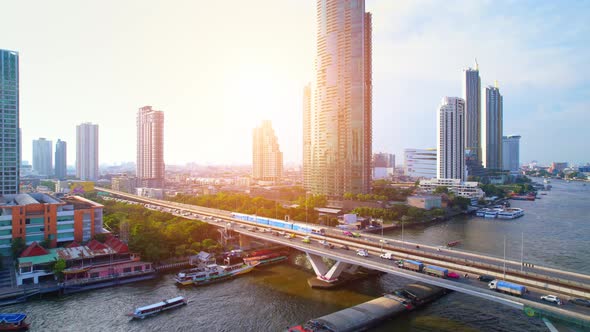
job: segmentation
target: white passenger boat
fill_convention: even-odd
[[[143,319],[147,317],[164,311],[182,306],[188,304],[187,300],[184,297],[180,296],[167,300],[163,300],[163,301],[146,306],[137,308],[131,313],[126,315],[130,316],[135,319]]]
[[[498,218],[503,219],[514,219],[520,217],[524,215],[524,210],[520,208],[508,208],[498,212]]]

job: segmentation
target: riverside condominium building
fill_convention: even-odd
[[[164,150],[164,113],[161,111],[153,110],[151,106],[144,106],[139,109],[137,115],[137,171],[136,173],[139,187],[159,188],[163,188],[165,175]]]
[[[475,69],[469,68],[463,70],[463,98],[465,101],[465,149],[475,156],[474,157],[481,161],[481,83],[478,66],[476,61]]]
[[[9,256],[13,239],[22,238],[27,244],[49,240],[52,247],[60,243],[73,241],[82,242],[88,241],[96,234],[103,233],[103,206],[99,204],[77,196],[72,196],[61,199],[45,194],[38,193],[20,194],[0,195],[0,253]]]
[[[261,126],[257,127],[253,131],[253,179],[262,181],[277,182],[282,178],[283,172],[283,155],[279,148],[278,141],[270,121],[263,121]]]
[[[85,180],[96,181],[99,177],[99,140],[98,125],[90,123],[83,123],[77,126],[76,157],[76,175],[80,180],[87,181]]]
[[[315,194],[320,194],[332,197],[341,197],[346,193],[368,193],[370,189],[372,148],[372,69],[371,14],[365,11],[365,0],[317,0],[317,12],[315,78],[312,110],[305,128],[310,131],[311,135],[304,134],[304,138],[311,137],[309,156],[304,156],[304,160],[312,161],[303,172],[309,176],[305,188]]]
[[[0,150],[0,195],[7,194],[15,194],[19,192],[20,145],[21,146],[19,131],[19,116],[20,112],[19,103],[19,56],[17,52],[0,49],[0,145],[2,148]]]
[[[465,180],[465,122],[464,118],[465,102],[462,98],[454,97],[444,97],[437,113],[437,147],[437,178],[442,179],[456,179]]]
[[[503,166],[502,157],[503,118],[503,98],[497,86],[494,87],[488,86],[485,91],[485,106],[484,127],[483,164],[486,169],[493,170],[501,170]]]

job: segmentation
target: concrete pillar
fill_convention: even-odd
[[[337,261],[328,272],[328,273],[323,276],[329,280],[333,280],[337,279],[342,272],[350,266],[350,264],[339,261]]]
[[[239,234],[239,244],[241,249],[249,249],[251,245],[251,237],[247,236],[243,234]]]
[[[317,276],[324,276],[328,271],[328,269],[325,263],[322,259],[322,257],[314,254],[306,253],[308,259],[311,264],[313,269]]]
[[[358,265],[349,265],[348,269],[346,271],[347,273],[352,274],[356,273],[356,272],[358,269]]]
[[[335,281],[344,270],[350,268],[350,264],[339,261],[337,261],[329,270],[325,263],[322,259],[322,257],[314,254],[306,253],[309,261],[318,279],[329,282],[331,281]]]

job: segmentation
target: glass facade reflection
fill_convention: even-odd
[[[19,125],[19,56],[17,52],[6,50],[0,50],[0,145],[2,148],[0,150],[0,195],[9,194],[16,194],[19,190],[20,144]]]
[[[311,165],[306,188],[316,194],[340,197],[345,193],[366,193],[370,190],[372,146],[372,118],[371,14],[365,12],[365,0],[317,0],[317,45],[316,72],[312,110],[308,129],[311,133],[310,156],[303,156]]]

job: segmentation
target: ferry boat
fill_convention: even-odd
[[[508,208],[498,212],[497,217],[501,219],[513,219],[524,216],[524,210],[520,208]]]
[[[0,331],[19,331],[28,330],[30,324],[26,322],[27,315],[23,313],[4,313],[0,315]]]
[[[180,296],[167,300],[163,300],[163,301],[146,306],[136,308],[134,312],[126,314],[130,316],[135,319],[143,319],[147,317],[164,311],[182,306],[187,304],[188,302],[184,297]]]
[[[216,282],[232,278],[236,276],[250,272],[259,264],[257,262],[253,262],[250,264],[245,264],[243,261],[239,263],[234,263],[232,264],[230,259],[226,259],[225,261],[227,265],[221,265],[213,264],[206,267],[203,272],[199,273],[192,278],[193,284],[197,286],[205,285]]]
[[[197,275],[205,271],[207,267],[201,267],[192,268],[187,270],[183,270],[178,273],[174,278],[176,284],[183,286],[187,286],[192,284],[193,282],[193,278]]]
[[[485,211],[484,218],[496,218],[498,216],[499,210],[500,209],[487,209],[489,210]]]

